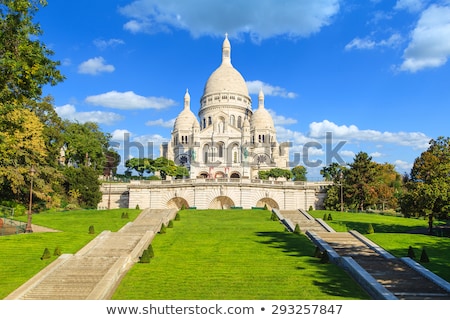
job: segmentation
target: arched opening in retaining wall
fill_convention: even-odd
[[[233,172],[230,176],[230,178],[240,178],[240,174],[237,172]]]
[[[180,210],[184,205],[184,208],[188,208],[190,207],[187,201],[183,198],[179,197],[175,197],[168,201],[167,206],[167,208],[172,209],[172,208],[175,209]]]
[[[234,206],[236,206],[235,205],[232,199],[226,196],[219,196],[212,200],[209,206],[209,209],[228,209]]]
[[[261,207],[268,206],[266,207],[270,210],[274,208],[277,209],[279,209],[279,206],[277,202],[271,198],[267,198],[267,197],[259,200],[256,205],[257,207]]]

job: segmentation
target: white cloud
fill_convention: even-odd
[[[339,126],[334,123],[327,120],[320,122],[312,122],[309,127],[310,128],[309,137],[320,139],[326,136],[326,132],[331,132],[334,138],[338,138],[342,140],[364,141],[371,142],[380,143],[380,142],[393,144],[403,146],[408,146],[417,149],[426,149],[429,145],[430,138],[420,132],[382,132],[374,130],[360,130],[357,126],[353,125],[348,126],[344,125]]]
[[[78,73],[85,74],[96,75],[103,72],[110,72],[108,73],[114,72],[115,68],[113,65],[107,64],[103,57],[95,57],[81,63],[78,67]]]
[[[278,86],[274,86],[263,82],[259,80],[256,80],[252,81],[246,81],[246,84],[249,91],[249,94],[259,94],[261,88],[265,96],[277,96],[285,98],[292,98],[290,99],[297,97],[297,94],[293,92],[289,92],[284,88]]]
[[[111,91],[106,93],[93,96],[88,96],[85,100],[86,102],[94,105],[112,108],[125,110],[140,109],[163,109],[177,104],[174,100],[166,98],[160,97],[144,97],[136,94],[132,91],[123,92]]]
[[[377,152],[373,152],[369,154],[372,158],[379,158],[385,155],[381,154],[383,153]]]
[[[131,136],[131,132],[125,129],[115,129],[111,134],[111,140],[120,142],[125,140],[127,135],[128,135],[129,138]]]
[[[425,6],[428,1],[424,0],[398,0],[395,6],[394,5],[394,9],[399,10],[406,10],[410,12],[418,12],[422,10]]]
[[[121,115],[115,113],[109,112],[96,111],[86,112],[77,112],[75,106],[70,104],[67,104],[59,107],[55,107],[55,110],[61,118],[73,121],[77,121],[81,123],[90,122],[95,122],[100,124],[111,125],[123,119]]]
[[[389,48],[397,47],[402,41],[402,37],[397,33],[391,35],[388,39],[381,40],[379,41],[375,41],[367,37],[363,39],[359,38],[355,38],[345,46],[345,50],[359,49],[362,50],[368,50],[382,47]]]
[[[397,169],[397,171],[401,172],[405,172],[409,173],[413,166],[413,164],[407,162],[402,160],[398,160],[394,161],[394,164]]]
[[[356,155],[354,151],[348,150],[342,150],[338,153],[343,157],[350,158],[354,158]]]
[[[416,72],[423,69],[439,67],[445,64],[450,54],[450,6],[432,5],[424,10],[416,26],[411,35],[411,41],[405,50],[403,56],[404,60],[399,69],[402,71]]]
[[[174,124],[175,120],[176,119],[170,119],[172,120],[164,121],[163,119],[160,119],[156,120],[151,120],[146,122],[146,126],[158,126],[166,128],[172,128]]]
[[[289,125],[296,124],[297,122],[297,120],[292,118],[286,118],[286,117],[281,115],[277,115],[275,111],[270,109],[268,109],[269,114],[271,115],[274,122],[274,125],[277,126]]]
[[[239,36],[243,34],[249,34],[254,41],[259,41],[279,35],[285,35],[291,37],[306,37],[314,33],[319,32],[321,28],[330,24],[334,15],[339,11],[339,0],[321,0],[309,1],[285,0],[282,5],[276,0],[219,1],[201,0],[184,1],[172,0],[161,1],[155,0],[135,0],[130,4],[120,8],[120,12],[130,19],[123,27],[127,30],[133,32],[144,32],[148,33],[165,32],[175,29],[187,30],[195,37],[206,35],[222,36],[226,31],[232,36]]]
[[[101,39],[97,39],[93,41],[94,45],[101,50],[103,50],[109,47],[116,47],[117,45],[121,45],[126,43],[122,40],[113,38],[108,40]]]

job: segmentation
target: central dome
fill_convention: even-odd
[[[223,43],[222,50],[222,62],[220,66],[213,72],[205,84],[203,96],[225,92],[233,93],[248,96],[248,89],[244,79],[240,73],[232,66],[231,61],[231,46],[229,41],[227,37],[226,37]]]

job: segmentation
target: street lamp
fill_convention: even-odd
[[[34,167],[34,165],[33,164],[30,170],[30,188],[29,203],[28,216],[27,223],[25,231],[27,233],[31,233],[33,232],[32,227],[32,203],[33,183],[33,178],[36,171]]]
[[[345,211],[344,210],[343,201],[343,172],[341,171],[339,176],[340,180],[340,196],[341,212]]]

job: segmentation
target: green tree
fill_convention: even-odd
[[[410,175],[410,179],[406,184],[406,188],[407,192],[401,197],[400,203],[402,212],[408,216],[414,215],[425,216],[429,215],[430,220],[434,214],[441,218],[448,218],[450,208],[450,138],[441,137],[430,140],[429,148],[418,157],[415,161]]]
[[[291,170],[293,176],[293,180],[298,181],[307,181],[307,176],[306,178],[307,173],[307,169],[303,166],[300,165],[296,166]]]
[[[65,144],[65,164],[68,164],[78,166],[88,166],[97,170],[99,174],[103,171],[106,160],[106,154],[109,149],[110,134],[105,133],[100,130],[98,124],[91,122],[82,123],[66,121],[64,123],[63,137]]]
[[[352,207],[358,208],[360,210],[364,210],[365,207],[376,203],[376,190],[374,185],[377,165],[367,153],[363,152],[359,152],[355,157],[353,163],[349,165],[349,169],[346,174],[345,181],[346,188],[345,189],[345,197]]]
[[[65,178],[64,187],[67,195],[72,190],[77,190],[77,198],[79,205],[85,208],[96,208],[98,203],[101,201],[102,194],[100,190],[100,186],[101,184],[98,178],[98,171],[91,167],[87,166],[82,166],[77,168],[69,166],[64,168],[64,176]]]
[[[40,101],[42,94],[42,87],[48,84],[55,85],[64,79],[57,68],[60,63],[49,59],[54,53],[45,46],[38,38],[43,34],[39,25],[33,22],[34,16],[40,7],[45,7],[48,1],[42,0],[2,0],[0,6],[0,100],[12,107],[22,106],[28,103],[28,100],[33,100]]]

